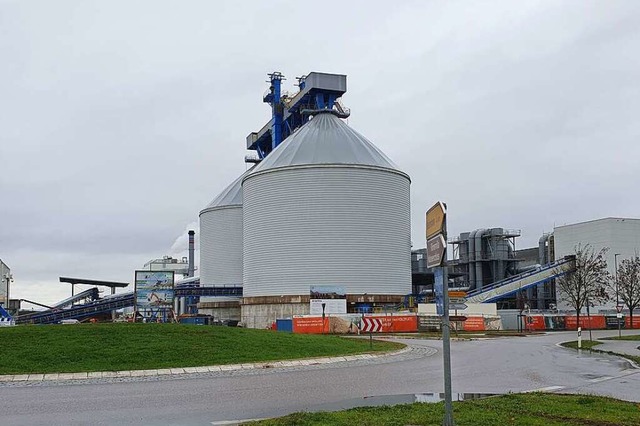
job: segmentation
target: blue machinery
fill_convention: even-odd
[[[80,320],[84,319],[134,305],[135,299],[134,293],[124,293],[113,296],[110,296],[97,300],[88,301],[83,304],[75,305],[65,309],[61,309],[55,308],[30,314],[20,316],[16,318],[16,323],[21,324],[48,324],[57,323],[65,319],[76,319]]]
[[[292,95],[282,92],[281,87],[282,81],[286,78],[279,72],[274,72],[269,75],[270,88],[263,97],[263,101],[271,106],[272,118],[257,132],[250,133],[247,137],[247,149],[257,151],[258,159],[246,159],[247,162],[258,162],[264,158],[298,128],[307,122],[310,116],[319,111],[329,111],[344,119],[350,115],[350,111],[342,106],[339,99],[346,91],[346,75],[313,72],[301,77],[297,77],[299,90],[296,94]]]
[[[242,286],[208,286],[202,287],[188,283],[189,284],[178,285],[175,290],[175,298],[184,298],[186,305],[186,314],[197,314],[197,304],[200,297],[221,297],[225,296],[230,297],[242,297]]]
[[[15,323],[13,317],[4,309],[2,305],[0,305],[0,326],[3,325],[14,325]]]

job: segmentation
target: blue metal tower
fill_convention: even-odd
[[[257,132],[250,133],[247,137],[247,149],[256,151],[258,155],[257,159],[246,158],[246,162],[258,162],[263,159],[285,139],[301,126],[307,122],[310,116],[319,111],[329,110],[343,119],[350,115],[350,111],[342,106],[339,99],[346,91],[346,75],[313,72],[305,76],[297,77],[299,90],[296,94],[292,95],[281,92],[281,82],[286,78],[279,72],[268,73],[270,86],[268,91],[263,98],[264,102],[270,104],[272,111],[272,119]]]

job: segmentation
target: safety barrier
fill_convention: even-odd
[[[292,319],[292,329],[294,333],[311,334],[359,334],[363,327],[362,318],[371,318],[380,321],[380,327],[377,333],[416,332],[418,329],[418,317],[414,314],[385,314],[377,315],[345,314],[343,315],[331,315],[324,318],[316,316],[294,316]]]

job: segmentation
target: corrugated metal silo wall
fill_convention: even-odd
[[[311,166],[280,169],[251,175],[243,182],[244,259],[243,296],[248,297],[283,295],[308,295],[310,285],[335,285],[344,286],[348,294],[372,294],[403,295],[411,292],[410,181],[404,174],[363,166]]]
[[[217,208],[213,210],[203,212],[200,216],[200,281],[202,286],[221,285],[242,285],[243,263],[242,253],[243,249],[242,226],[243,220],[242,205]]]

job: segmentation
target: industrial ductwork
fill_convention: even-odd
[[[475,231],[474,236],[475,244],[474,242],[475,250],[475,288],[477,289],[481,289],[484,283],[483,278],[483,270],[482,265],[483,253],[482,236],[488,231],[485,229],[479,229]]]

